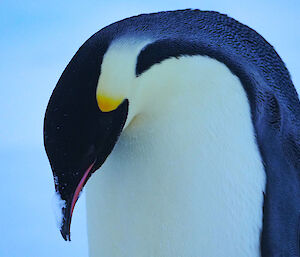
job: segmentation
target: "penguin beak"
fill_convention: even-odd
[[[65,205],[62,206],[62,214],[63,214],[61,226],[60,230],[61,234],[65,241],[71,241],[70,234],[70,229],[73,211],[76,203],[83,188],[90,176],[91,176],[93,167],[95,163],[96,162],[93,162],[84,173],[73,194],[73,196],[66,201]]]
[[[103,112],[98,109],[97,114],[93,115],[92,118],[86,117],[80,117],[80,122],[84,121],[88,125],[78,126],[74,126],[74,122],[70,123],[70,119],[65,124],[63,119],[59,119],[59,124],[62,124],[61,129],[57,131],[57,120],[52,115],[51,108],[47,109],[45,120],[44,133],[45,147],[52,168],[54,179],[56,192],[60,198],[60,207],[61,211],[60,224],[60,231],[64,239],[70,241],[70,229],[73,211],[76,203],[84,186],[92,174],[101,166],[112,151],[122,131],[126,121],[128,113],[128,101],[126,98],[115,110],[108,112]],[[78,124],[78,119],[75,123]]]

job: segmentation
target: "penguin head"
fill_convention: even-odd
[[[176,41],[176,48],[170,48],[170,42],[165,43],[164,41],[156,43],[149,39],[139,38],[121,38],[110,41],[103,38],[99,39],[99,34],[95,34],[79,49],[62,74],[52,94],[47,107],[44,123],[44,143],[53,173],[56,192],[62,200],[62,215],[60,227],[61,233],[65,240],[70,240],[70,227],[73,209],[81,191],[93,172],[100,168],[113,149],[123,129],[127,127],[136,116],[151,112],[151,116],[155,118],[155,113],[161,114],[167,111],[166,104],[171,102],[174,94],[181,94],[175,84],[180,82],[183,76],[175,76],[178,72],[178,59],[166,61],[162,65],[161,61],[178,54],[172,50],[177,50],[178,45]],[[160,54],[160,49],[162,53],[169,50],[166,55]]]
[[[62,235],[65,240],[70,240],[70,227],[73,210],[76,202],[83,187],[93,172],[97,170],[103,163],[111,152],[125,124],[127,118],[129,102],[122,94],[122,98],[116,98],[120,95],[113,95],[97,94],[97,88],[103,54],[108,47],[96,45],[92,46],[87,43],[80,48],[66,68],[59,80],[53,92],[48,104],[44,121],[44,143],[47,155],[49,159],[54,178],[56,192],[61,199],[63,203],[61,207],[62,214],[60,226],[60,230]]]

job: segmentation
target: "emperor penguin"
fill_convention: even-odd
[[[53,172],[56,192],[59,197],[62,216],[60,230],[64,240],[70,240],[70,225],[75,204],[86,182],[88,233],[90,257],[122,257],[275,257],[299,257],[300,185],[300,111],[299,100],[288,71],[283,62],[272,46],[254,30],[225,15],[215,12],[188,9],[139,15],[112,24],[102,29],[88,39],[80,48],[65,69],[58,82],[48,103],[44,123],[44,142],[47,155]]]

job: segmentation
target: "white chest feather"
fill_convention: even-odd
[[[143,109],[124,130],[114,150],[100,170],[93,175],[87,185],[88,230],[90,253],[92,257],[104,256],[117,257],[223,257],[256,257],[260,256],[259,243],[262,220],[263,193],[265,185],[265,175],[255,140],[248,102],[244,90],[237,77],[231,74],[226,66],[208,57],[195,56],[166,60],[155,66],[138,78],[134,78],[139,87],[147,88],[135,96],[141,99],[139,105],[144,105]]]

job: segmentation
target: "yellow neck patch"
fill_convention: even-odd
[[[102,112],[109,112],[114,110],[122,103],[123,99],[124,98],[114,98],[99,94],[97,94],[97,102],[99,107]]]

